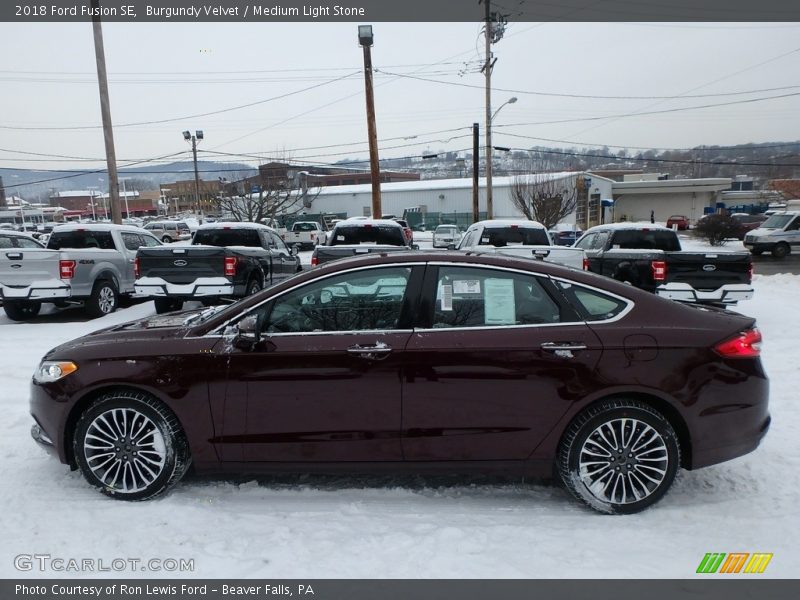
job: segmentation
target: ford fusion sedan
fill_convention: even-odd
[[[483,472],[544,477],[556,474],[575,498],[604,513],[635,513],[664,497],[679,468],[697,469],[753,452],[769,427],[768,382],[759,358],[760,335],[753,319],[723,310],[685,306],[603,277],[542,262],[503,256],[459,254],[439,251],[362,256],[338,261],[301,274],[229,306],[161,315],[108,328],[62,345],[46,353],[31,382],[32,436],[106,495],[125,500],[141,500],[159,495],[178,482],[191,463],[198,472],[459,472]]]

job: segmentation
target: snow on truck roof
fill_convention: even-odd
[[[336,224],[335,228],[352,227],[375,226],[386,227],[393,227],[402,229],[401,225],[395,221],[386,219],[355,218],[351,218],[340,222]]]
[[[121,225],[110,223],[72,223],[68,224],[63,224],[55,226],[53,232],[72,231],[78,231],[82,230],[108,232],[113,231],[141,233],[147,231],[140,227],[132,225]]]
[[[485,228],[494,228],[517,227],[536,229],[545,229],[543,225],[540,222],[523,219],[494,219],[490,220],[478,221],[473,225],[482,226]]]
[[[595,226],[585,231],[587,233],[604,230],[647,230],[672,231],[672,229],[664,226],[647,221],[645,222],[628,222],[612,223]]]
[[[228,229],[249,229],[275,231],[274,229],[263,224],[250,222],[215,222],[201,225],[198,227],[198,231],[205,230]]]

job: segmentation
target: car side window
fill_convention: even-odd
[[[309,284],[278,298],[268,314],[259,318],[265,322],[258,328],[264,333],[298,333],[348,331],[392,330],[398,326],[408,281],[411,273],[411,267],[390,267],[355,272],[332,277]]]
[[[142,240],[145,246],[150,247],[160,246],[162,245],[160,241],[150,235],[141,235]]]
[[[24,248],[41,248],[42,246],[37,242],[33,240],[24,237],[20,237],[15,239],[17,247]]]
[[[469,248],[475,245],[477,233],[477,228],[467,232],[459,245],[459,249],[462,248]]]
[[[785,231],[794,231],[800,229],[800,217],[795,217],[795,219],[786,227]]]
[[[127,250],[136,251],[142,244],[141,238],[138,234],[130,233],[122,233],[122,237],[124,245]]]
[[[286,254],[291,254],[287,246],[283,240],[276,234],[272,232],[268,232],[272,240],[272,243],[275,249]]]
[[[590,233],[582,237],[579,241],[575,243],[575,247],[581,248],[585,250],[594,248],[593,247],[594,242],[597,235],[596,233]]]
[[[0,236],[0,248],[12,248],[13,246],[12,241],[10,237]]]
[[[575,307],[581,317],[587,321],[598,321],[610,319],[618,315],[627,308],[628,303],[622,299],[614,297],[594,289],[564,281],[558,281],[557,285],[571,305]]]
[[[561,321],[559,305],[550,297],[537,276],[473,267],[440,267],[432,323],[434,328],[459,328],[557,323]]]

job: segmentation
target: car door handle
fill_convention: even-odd
[[[541,344],[541,349],[547,351],[552,351],[552,352],[561,350],[562,351],[583,350],[587,349],[587,345],[580,343],[564,343],[546,342]]]
[[[569,359],[574,358],[573,351],[586,350],[587,346],[581,343],[563,343],[548,342],[540,344],[543,351],[552,353],[559,358]]]
[[[365,346],[355,345],[348,348],[347,351],[350,354],[366,360],[381,360],[387,358],[392,351],[391,347],[383,345]]]

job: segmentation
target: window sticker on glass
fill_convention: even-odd
[[[490,240],[491,239],[487,236],[481,238],[481,244],[489,244]]]
[[[484,281],[485,319],[485,324],[490,325],[510,325],[515,323],[515,314],[514,283],[513,279],[487,279]]]
[[[453,292],[456,294],[481,294],[481,289],[480,280],[455,280],[453,283]]]
[[[442,311],[453,311],[453,286],[449,284],[442,285],[441,308]]]
[[[345,236],[341,235],[337,235],[336,238],[337,241],[343,241],[345,240]]]

